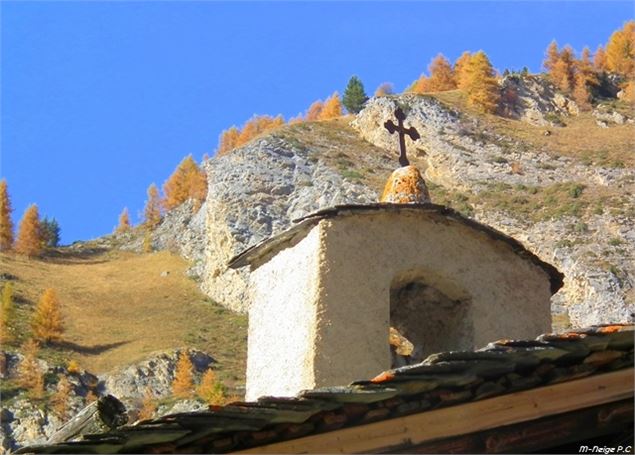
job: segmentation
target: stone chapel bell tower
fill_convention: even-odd
[[[390,178],[379,204],[336,206],[307,215],[286,231],[248,249],[231,260],[230,267],[250,266],[253,301],[249,313],[247,399],[252,400],[264,395],[292,396],[304,389],[347,384],[355,380],[368,379],[392,366],[388,340],[389,328],[394,327],[414,345],[414,357],[421,359],[434,352],[473,349],[500,338],[532,338],[551,329],[550,297],[562,286],[562,274],[527,250],[516,240],[445,207],[430,203],[426,187],[419,171],[408,163],[405,153],[404,135],[420,137],[414,128],[404,129],[405,114],[397,109],[398,126],[388,120],[385,125],[389,132],[399,132],[401,149],[400,167]]]

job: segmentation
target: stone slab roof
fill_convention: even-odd
[[[514,253],[544,270],[549,275],[551,292],[555,294],[563,285],[564,275],[552,265],[543,261],[527,249],[515,239],[491,227],[464,216],[449,207],[430,203],[412,204],[373,203],[375,204],[351,205],[339,205],[312,213],[293,221],[297,224],[277,235],[269,238],[249,248],[232,258],[228,263],[228,268],[239,268],[259,262],[294,244],[294,242],[304,237],[309,230],[318,224],[321,220],[353,215],[362,215],[383,212],[393,213],[422,212],[453,222],[458,223],[485,234],[495,240],[501,241],[509,245]]]
[[[466,406],[487,398],[511,396],[518,391],[538,392],[554,384],[575,384],[597,376],[600,391],[604,386],[602,378],[633,369],[634,325],[619,325],[588,327],[561,334],[544,334],[533,340],[498,340],[477,351],[435,353],[421,363],[383,372],[371,380],[358,381],[346,386],[307,390],[292,398],[263,397],[256,402],[238,402],[222,407],[211,407],[206,411],[174,414],[118,428],[107,433],[82,436],[84,440],[21,448],[17,453],[220,453],[247,450],[270,444],[347,429],[363,429],[366,425],[411,416],[420,416],[455,406]],[[631,379],[625,386],[632,396],[633,385]],[[572,394],[572,404],[585,397]]]

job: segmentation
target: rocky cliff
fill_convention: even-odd
[[[363,184],[345,177],[322,159],[320,152],[292,139],[284,133],[293,133],[294,128],[286,128],[282,134],[264,137],[225,156],[207,162],[205,168],[208,174],[209,194],[206,202],[207,216],[207,247],[205,257],[205,272],[202,289],[212,298],[235,310],[246,311],[249,300],[246,270],[236,271],[226,269],[227,261],[241,250],[289,227],[292,220],[317,209],[346,202],[362,203],[374,200],[376,195]],[[333,142],[333,152],[343,146]],[[301,137],[302,127],[297,132]]]
[[[432,96],[402,95],[372,98],[361,113],[349,122],[321,122],[288,126],[206,164],[208,176],[206,268],[203,278],[203,289],[213,298],[233,309],[245,312],[249,303],[246,281],[247,271],[226,270],[226,261],[239,251],[288,227],[293,219],[322,207],[344,202],[357,203],[375,200],[383,181],[396,166],[396,139],[382,127],[398,104],[408,112],[408,123],[418,129],[422,138],[414,143],[407,138],[409,153],[433,189],[433,201],[452,204],[474,218],[517,238],[544,260],[552,263],[565,273],[565,286],[552,300],[558,324],[580,326],[610,321],[630,321],[634,319],[635,234],[633,218],[634,169],[629,165],[600,165],[573,157],[550,153],[518,138],[499,133],[482,118],[451,108]],[[563,113],[576,114],[571,101],[551,101]],[[537,91],[533,80],[523,94]],[[535,109],[541,111],[540,103],[536,100]]]
[[[8,384],[3,391],[2,404],[0,410],[0,453],[16,449],[22,446],[43,443],[69,419],[86,406],[91,395],[95,397],[111,394],[119,398],[126,407],[130,424],[136,420],[145,393],[149,392],[158,402],[157,415],[201,409],[205,407],[204,403],[194,400],[176,400],[168,399],[171,395],[171,387],[180,350],[157,353],[142,361],[99,376],[94,375],[86,371],[70,371],[63,367],[55,367],[42,360],[38,361],[39,370],[45,375],[45,392],[48,397],[56,391],[56,384],[63,376],[71,383],[71,390],[67,403],[66,416],[62,416],[53,410],[50,401],[31,399],[26,392],[12,389]],[[3,353],[0,362],[3,367],[0,378],[4,381],[15,381],[18,377],[18,366],[22,358],[21,354]],[[192,362],[195,376],[199,376],[214,363],[214,359],[201,351],[189,350],[188,354]]]

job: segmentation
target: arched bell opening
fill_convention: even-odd
[[[430,354],[444,351],[472,349],[474,336],[471,297],[454,282],[426,271],[410,271],[399,275],[391,282],[390,293],[390,332],[389,336],[392,356],[392,367],[397,367],[422,361]]]

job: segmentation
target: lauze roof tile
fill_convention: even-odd
[[[237,402],[223,407],[210,407],[209,411],[174,414],[121,427],[104,434],[84,435],[81,440],[48,445],[25,447],[16,453],[219,453],[242,450],[347,428],[360,428],[372,422],[380,422],[524,390],[532,390],[545,386],[633,367],[633,325],[594,326],[561,334],[545,334],[531,341],[502,340],[494,342],[479,350],[466,352],[448,352],[431,355],[421,363],[383,372],[370,380],[355,382],[348,386],[330,387],[304,391],[294,398],[264,397],[252,403]]]

